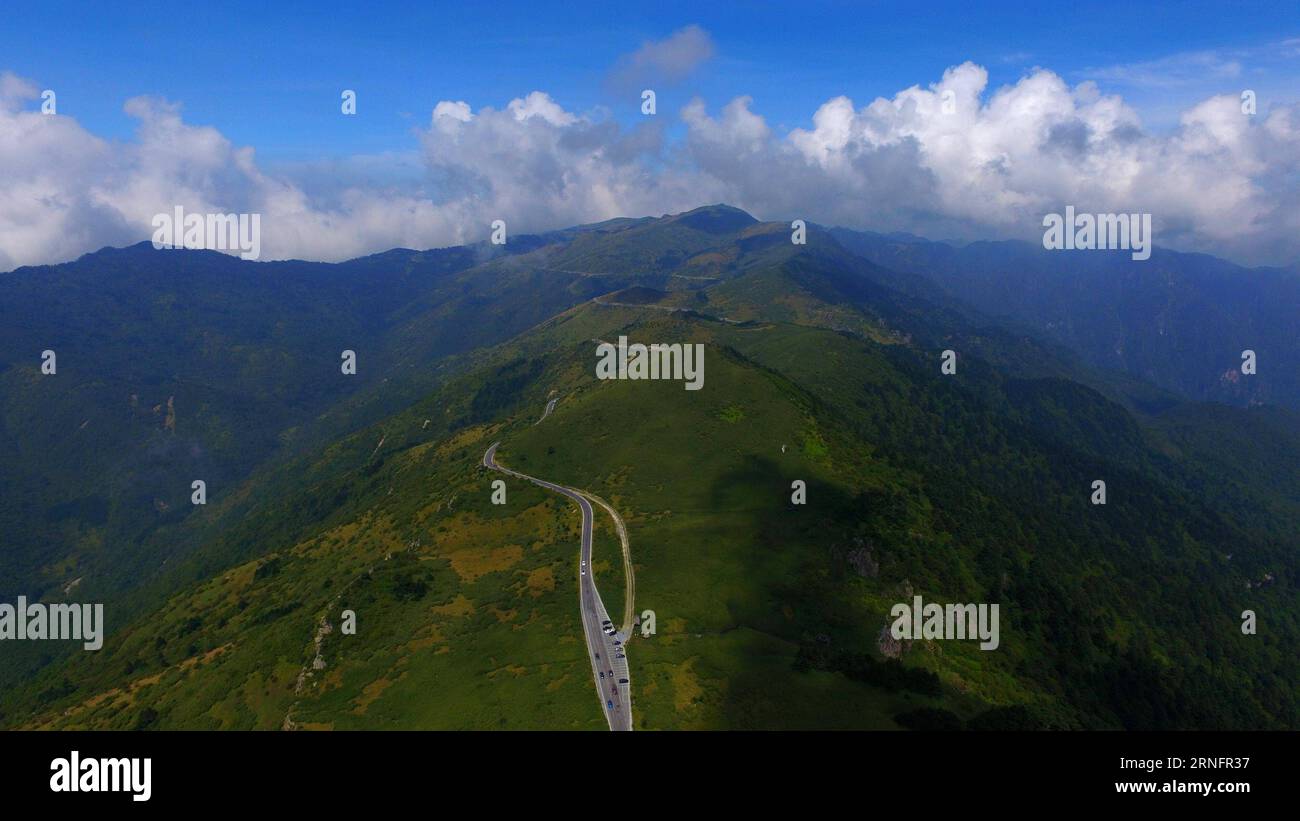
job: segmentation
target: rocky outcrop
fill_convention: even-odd
[[[846,557],[849,564],[860,577],[876,579],[879,574],[879,564],[873,556],[874,543],[859,537],[854,539],[854,548],[849,551]]]
[[[309,666],[304,666],[300,671],[295,687],[295,693],[301,693],[308,679],[312,676],[312,672],[324,669],[327,665],[320,648],[325,637],[334,631],[327,615],[322,617],[314,638],[315,655]]]
[[[886,624],[881,630],[878,636],[878,649],[883,656],[896,659],[900,658],[908,651],[912,641],[893,638],[890,628],[890,624]]]

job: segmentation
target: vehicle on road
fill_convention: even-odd
[[[607,708],[609,709],[613,709],[613,704],[612,700],[607,700]]]
[[[601,679],[604,679],[605,677],[605,673],[604,671],[600,671],[599,675]]]
[[[626,684],[630,681],[626,678],[621,678],[617,681],[622,684]]]

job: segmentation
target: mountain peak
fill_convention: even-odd
[[[720,234],[731,233],[758,223],[757,219],[743,210],[724,204],[715,204],[698,208],[679,214],[670,216],[668,220],[708,233]]]

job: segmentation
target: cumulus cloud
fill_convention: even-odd
[[[1091,81],[1071,87],[1051,71],[1036,69],[1015,84],[987,94],[987,71],[967,62],[951,69],[928,90],[916,86],[858,108],[844,96],[825,102],[813,115],[813,127],[775,137],[742,97],[711,118],[700,101],[685,110],[692,154],[705,174],[726,185],[725,199],[759,212],[785,215],[797,212],[827,223],[970,236],[1041,237],[1041,216],[1073,204],[1079,212],[1152,212],[1159,244],[1214,252],[1251,260],[1293,260],[1297,254],[1295,192],[1300,163],[1300,107],[1277,107],[1250,118],[1236,96],[1214,96],[1184,113],[1177,131],[1161,137],[1144,131],[1139,116],[1117,96],[1102,95]]]
[[[638,91],[647,86],[659,83],[678,83],[715,54],[715,49],[710,35],[697,25],[690,25],[679,30],[663,40],[645,42],[639,49],[622,57],[611,71],[607,81],[610,87],[619,92]]]
[[[124,107],[139,123],[135,141],[109,144],[86,131],[72,118],[21,109],[22,102],[34,96],[34,86],[0,77],[0,88],[20,88],[21,92],[0,101],[0,261],[0,268],[65,260],[106,245],[123,245],[150,239],[152,216],[180,206],[190,212],[261,212],[275,228],[265,233],[264,252],[271,257],[303,256],[318,259],[338,259],[403,236],[402,222],[376,220],[357,209],[334,213],[313,208],[299,189],[264,175],[255,164],[253,149],[235,147],[215,129],[184,124],[178,107],[152,98],[133,98]],[[378,205],[382,200],[372,195],[364,205]],[[386,202],[386,207],[400,209],[401,202]]]
[[[1012,85],[990,91],[986,69],[968,62],[947,70],[938,82],[858,105],[844,96],[825,101],[812,114],[810,126],[779,134],[744,96],[713,110],[697,99],[681,110],[682,137],[670,139],[661,118],[648,118],[629,129],[603,115],[575,112],[538,90],[495,108],[454,100],[439,102],[418,134],[418,149],[399,158],[422,173],[422,185],[404,186],[378,173],[344,174],[339,183],[301,183],[261,169],[252,148],[234,145],[215,128],[186,123],[178,106],[152,97],[127,100],[126,111],[139,123],[133,140],[109,142],[92,135],[70,117],[39,114],[35,83],[0,73],[0,268],[65,260],[103,246],[149,240],[152,216],[181,206],[188,212],[262,213],[262,258],[341,259],[394,247],[433,247],[484,239],[493,220],[505,219],[511,233],[532,232],[620,216],[671,213],[711,202],[726,201],[767,219],[801,219],[877,230],[906,230],[933,236],[1039,238],[1043,215],[1072,205],[1081,212],[1152,212],[1157,244],[1216,253],[1249,262],[1293,262],[1300,251],[1300,107],[1273,106],[1247,117],[1235,96],[1211,97],[1185,111],[1175,131],[1161,135],[1145,130],[1135,109],[1088,81],[1072,86],[1050,70],[1034,69]]]
[[[534,92],[499,110],[489,107],[473,113],[466,103],[440,103],[435,109],[430,127],[421,137],[428,165],[447,197],[442,206],[454,211],[464,229],[459,238],[479,238],[493,219],[504,219],[511,230],[535,231],[621,216],[684,210],[699,204],[712,188],[691,169],[675,165],[666,150],[662,131],[655,124],[643,124],[629,131],[612,122],[579,116],[567,111],[544,93]]]

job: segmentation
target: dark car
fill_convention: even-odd
[[[595,658],[598,659],[600,658],[600,654],[599,653],[595,653]]]
[[[607,700],[607,708],[609,709],[613,709],[613,702],[609,700]]]
[[[626,678],[619,678],[619,683],[626,684],[630,681]]]
[[[605,673],[604,671],[600,671],[599,675],[601,679],[605,678]]]

